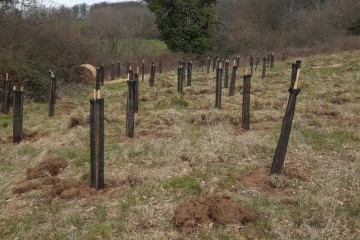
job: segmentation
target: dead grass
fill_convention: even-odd
[[[78,186],[87,186],[89,175],[89,133],[87,121],[91,89],[77,87],[76,94],[61,93],[56,109],[56,115],[52,118],[47,118],[47,104],[25,103],[24,130],[29,133],[38,132],[35,142],[29,138],[18,144],[11,144],[12,125],[11,116],[0,116],[0,183],[0,235],[2,239],[356,239],[360,238],[360,123],[360,51],[310,57],[303,60],[300,84],[302,90],[299,96],[283,175],[271,178],[267,176],[278,138],[287,101],[291,62],[277,62],[266,79],[261,79],[260,67],[252,79],[251,112],[251,131],[241,130],[241,93],[242,79],[237,78],[235,96],[227,97],[228,89],[223,89],[223,110],[214,110],[214,85],[213,73],[209,76],[194,68],[193,87],[185,88],[183,98],[176,93],[176,72],[168,72],[157,76],[154,89],[148,86],[148,78],[140,87],[140,111],[136,117],[135,138],[131,139],[125,137],[126,83],[121,81],[105,85],[102,94],[105,98],[106,112],[105,135],[105,174],[107,189],[99,193],[76,195],[73,189],[64,188],[72,198],[63,199],[55,194],[51,201],[46,201],[48,187],[38,188],[37,181],[24,187],[31,189],[25,193],[13,191],[15,186],[26,178],[27,169],[47,159],[65,159],[69,166],[56,173],[60,181],[71,181]],[[258,213],[257,220],[246,225],[239,223],[227,225],[216,224],[197,228],[192,235],[184,235],[175,228],[172,221],[176,207],[183,201],[201,195],[227,195],[246,209]],[[74,128],[68,128],[74,118],[82,120]]]

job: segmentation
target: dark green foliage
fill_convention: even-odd
[[[37,71],[35,70],[28,69],[23,72],[23,77],[21,78],[26,79],[24,89],[25,87],[25,94],[26,98],[30,98],[36,102],[45,102],[48,100],[49,96],[49,78],[43,75]]]
[[[354,35],[360,35],[360,15],[358,15],[357,18],[354,18],[347,27],[347,31]]]
[[[215,10],[216,0],[146,0],[149,9],[155,14],[156,20],[156,24],[160,32],[161,39],[165,41],[170,50],[176,52],[180,52],[201,54],[207,51],[210,47],[210,41],[214,24],[218,15]]]

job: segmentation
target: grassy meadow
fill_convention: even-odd
[[[148,75],[139,87],[140,95],[139,112],[135,118],[135,136],[132,140],[125,136],[125,113],[127,86],[126,81],[106,82],[101,94],[105,99],[105,175],[106,189],[88,196],[63,199],[56,195],[51,195],[51,184],[23,193],[14,193],[14,188],[27,177],[27,169],[44,160],[62,158],[68,162],[68,166],[60,171],[57,176],[61,180],[77,181],[88,186],[89,176],[89,99],[93,96],[91,87],[59,84],[55,118],[48,118],[48,105],[26,101],[24,107],[24,132],[27,137],[19,144],[12,144],[12,115],[0,115],[0,239],[209,239],[360,239],[360,50],[327,55],[321,55],[303,58],[299,85],[301,91],[297,98],[297,104],[283,174],[279,176],[268,176],[279,135],[288,97],[292,58],[284,62],[276,61],[273,69],[267,69],[267,77],[261,80],[261,66],[255,71],[251,84],[251,110],[250,131],[245,131],[241,128],[242,78],[244,67],[238,69],[235,96],[228,97],[228,89],[223,89],[222,110],[215,110],[215,81],[213,72],[209,75],[194,65],[193,86],[184,88],[184,96],[177,94],[177,69],[156,76],[155,87],[149,88]],[[223,225],[215,224],[198,226],[193,234],[184,235],[175,228],[172,219],[177,206],[181,201],[200,195],[227,195],[247,209],[257,212],[259,217],[247,225],[237,224]],[[35,184],[41,179],[30,179]]]

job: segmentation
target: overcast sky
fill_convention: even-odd
[[[87,3],[85,4],[91,5],[95,3],[106,2],[123,2],[130,1],[128,0],[92,0],[45,0],[45,2],[50,2],[50,5],[56,6],[57,5],[64,5],[68,7],[70,7],[76,4]],[[137,0],[129,0],[131,1],[135,1]]]

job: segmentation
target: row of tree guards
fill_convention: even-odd
[[[24,86],[13,86],[13,143],[21,143],[23,136],[23,117],[24,95]],[[49,109],[49,115],[50,117],[54,116],[56,96],[56,78],[53,72],[50,69],[50,86]],[[8,73],[6,72],[4,82],[2,112],[4,114],[9,114],[10,104],[10,82]]]
[[[267,56],[263,58],[263,71],[262,78],[265,78],[266,71],[266,67],[272,68],[274,65],[275,58],[273,53],[269,53]],[[121,67],[121,63],[118,61],[115,67],[115,63],[111,63],[110,68],[110,79],[114,81],[115,77],[120,78],[122,74]],[[260,55],[257,54],[255,64],[254,63],[255,58],[251,54],[250,59],[251,75],[254,69],[256,70],[260,62]],[[220,61],[220,57],[215,57],[213,60],[213,71],[214,73],[217,65],[221,62],[222,66],[225,66],[227,59],[223,59]],[[141,82],[144,82],[145,68],[145,60],[143,59],[141,66]],[[105,77],[104,67],[103,64],[100,68],[101,74],[101,85],[103,85]],[[211,60],[209,56],[207,59],[207,74],[211,74],[210,73]],[[158,73],[161,74],[163,70],[163,64],[161,60],[159,60],[158,65]],[[156,73],[153,70],[153,66],[156,66],[153,60],[150,66],[150,75]],[[199,61],[201,69],[204,70],[204,66],[206,62],[204,59]],[[129,73],[130,66],[130,62],[127,62],[125,74]],[[236,58],[236,65],[239,66],[240,64],[240,54]],[[283,52],[282,61],[286,61],[286,54]],[[227,78],[225,76],[225,84]],[[116,68],[116,73],[114,72]]]
[[[98,108],[93,107],[96,96],[100,95],[100,91],[95,89],[94,99],[90,101],[91,105],[90,135],[91,167],[91,187],[98,189],[104,188],[104,129],[103,99],[99,100],[101,103]],[[301,61],[298,61],[292,65],[291,85],[289,89],[290,95],[288,105],[283,122],[281,133],[274,157],[270,174],[280,174],[283,166],[294,113],[297,95],[301,90],[297,88],[299,79]],[[139,67],[134,75],[130,66],[129,68],[128,79],[127,83],[128,87],[126,118],[126,134],[129,138],[134,136],[134,124],[135,114],[138,110],[138,96],[139,74]],[[243,129],[248,130],[250,125],[250,97],[251,81],[253,70],[254,57],[250,56],[251,75],[246,72],[243,78],[243,93],[242,116],[242,125]],[[221,99],[222,79],[223,71],[221,62],[217,61],[216,78],[215,108],[221,109]],[[179,60],[178,65],[178,92],[183,95],[183,85],[185,81],[185,62]],[[239,61],[239,56],[234,62],[232,70],[229,92],[229,96],[233,96],[235,87],[236,73]],[[187,86],[191,86],[192,78],[192,63],[189,59],[187,63]],[[224,87],[228,88],[229,66],[229,60],[225,60],[225,78]],[[155,76],[155,66],[153,61],[152,63],[149,83],[152,88],[154,86]],[[274,61],[274,57],[270,56],[269,67],[273,67]],[[263,58],[265,64],[267,58]],[[208,71],[210,64],[208,60]],[[97,90],[99,95],[95,94]]]
[[[100,89],[104,82],[104,66],[97,68],[95,88],[93,97],[90,101],[90,187],[100,189],[104,188],[104,99],[100,94]],[[301,61],[299,60],[292,64],[292,68],[291,81],[289,91],[290,95],[284,118],[278,143],[274,156],[270,174],[280,174],[282,170],[287,149],[296,103],[296,98],[300,91],[298,85],[301,65]],[[240,55],[234,61],[232,69],[231,78],[229,84],[229,67],[230,61],[227,59],[221,61],[217,57],[213,62],[214,70],[216,70],[215,85],[215,108],[221,109],[221,104],[222,88],[229,88],[229,97],[234,95],[237,68],[239,69]],[[139,93],[139,67],[137,67],[135,74],[128,63],[128,79],[127,83],[128,87],[127,103],[126,108],[126,136],[130,137],[134,137],[134,131],[135,115],[138,111]],[[24,87],[14,87],[13,120],[13,143],[19,143],[22,139],[24,91]],[[250,95],[252,72],[256,70],[259,62],[259,56],[257,56],[254,69],[254,57],[250,56],[250,74],[245,73],[243,77],[242,129],[248,130],[250,126]],[[192,61],[184,62],[179,60],[178,65],[178,90],[182,95],[185,81],[185,76],[187,71],[187,86],[192,86]],[[56,77],[51,70],[50,82],[49,117],[54,116],[56,99]],[[4,88],[2,112],[6,115],[9,111],[9,102],[10,98],[9,90],[10,86],[7,74],[4,81]],[[272,54],[263,59],[263,68],[274,66],[274,58]],[[152,61],[150,72],[150,77],[149,82],[151,87],[154,87],[156,66]],[[207,73],[209,73],[211,64],[210,58],[207,58]],[[144,62],[143,60],[141,77],[144,82]],[[118,66],[118,76],[120,76],[120,63]],[[203,70],[206,61],[201,61]],[[222,83],[223,71],[224,67],[224,84]],[[161,63],[158,68],[162,68]],[[115,74],[113,70],[111,75]]]

